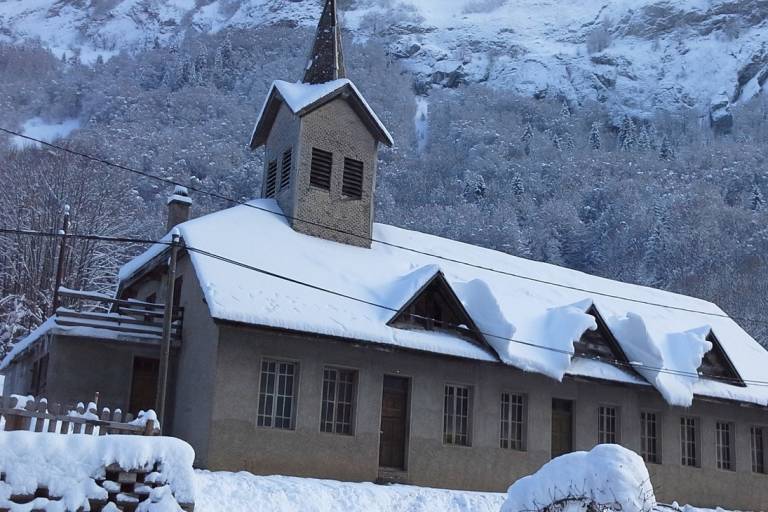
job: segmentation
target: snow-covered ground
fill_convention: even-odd
[[[499,512],[507,494],[445,490],[404,485],[379,485],[371,483],[354,483],[282,476],[257,476],[244,472],[238,473],[199,471],[195,472],[197,491],[196,512],[261,512],[266,511],[277,512]],[[686,506],[676,508],[659,506],[655,512],[716,512],[711,510]],[[717,512],[728,512],[721,509]]]
[[[498,512],[505,498],[503,493],[481,493],[444,490],[402,485],[383,486],[371,483],[353,483],[282,476],[257,476],[244,472],[237,473],[196,471],[197,493],[195,512],[219,512],[223,510],[241,512],[339,512]]]

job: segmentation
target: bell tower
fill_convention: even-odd
[[[250,144],[251,149],[265,148],[264,171],[261,196],[275,198],[295,230],[302,233],[356,246],[370,247],[373,217],[373,201],[379,144],[393,145],[391,136],[355,86],[346,76],[341,39],[335,0],[324,0],[324,6],[302,81],[294,83],[277,80],[273,82],[254,129]]]

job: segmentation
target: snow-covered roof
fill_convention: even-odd
[[[275,114],[270,107],[277,100],[282,100],[295,115],[303,115],[311,111],[345,92],[349,92],[356,102],[362,109],[362,113],[368,118],[378,134],[379,141],[391,147],[394,143],[391,135],[351,80],[343,78],[319,84],[310,84],[299,82],[293,83],[280,80],[273,81],[266,99],[261,109],[251,137],[251,147],[256,147],[263,143]]]
[[[768,388],[748,382],[764,380],[764,368],[768,367],[768,353],[718,307],[710,302],[669,292],[614,281],[430,235],[375,223],[371,249],[360,248],[305,235],[291,229],[274,200],[266,199],[210,214],[176,226],[188,247],[208,251],[243,264],[359,299],[353,300],[245,268],[190,250],[189,254],[213,318],[340,337],[479,360],[500,361],[523,370],[540,373],[559,380],[568,374],[654,386],[670,404],[689,406],[694,394],[768,405]],[[408,330],[386,325],[395,313],[436,270],[440,270],[496,354],[453,334],[435,331]],[[602,362],[572,358],[573,344],[588,329],[596,328],[595,319],[586,312],[594,304],[639,375]],[[703,355],[712,347],[705,338],[712,329],[747,387],[742,387],[696,377]],[[129,263],[120,273],[121,280],[127,280],[166,248],[159,244]]]

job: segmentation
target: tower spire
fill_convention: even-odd
[[[346,73],[344,67],[340,24],[339,26],[335,0],[325,0],[325,5],[319,21],[314,42],[302,82],[310,84],[318,84],[346,77]]]

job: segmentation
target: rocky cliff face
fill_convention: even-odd
[[[768,76],[768,0],[582,0],[578,2],[543,0],[348,0],[342,3],[344,24],[354,38],[380,37],[413,76],[417,89],[425,91],[433,87],[454,87],[467,82],[483,82],[516,93],[538,97],[555,96],[579,102],[595,101],[607,104],[614,112],[642,116],[660,109],[696,108],[704,118],[720,120],[729,107],[763,92]],[[37,38],[56,53],[77,54],[85,63],[109,57],[122,50],[133,51],[155,44],[166,44],[182,38],[188,31],[215,32],[230,27],[246,27],[267,24],[314,25],[320,9],[320,0],[25,0],[0,3],[0,40],[19,42]]]

